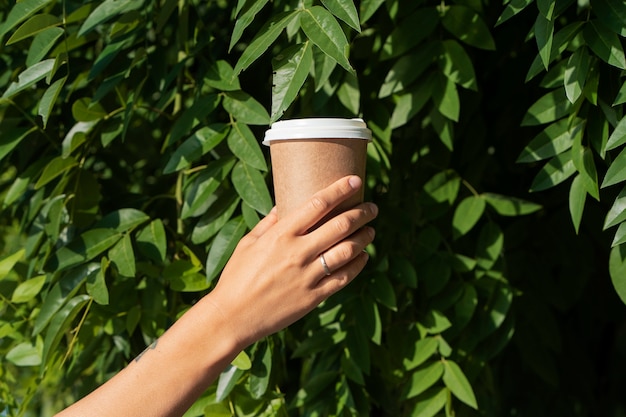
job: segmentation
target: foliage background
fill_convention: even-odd
[[[0,415],[49,415],[93,389],[125,365],[211,287],[239,238],[271,209],[271,168],[267,150],[258,144],[266,127],[277,118],[316,116],[364,117],[376,137],[369,150],[366,198],[377,202],[381,210],[369,265],[358,280],[294,326],[247,349],[193,407],[188,416],[254,415],[525,416],[626,416],[626,310],[624,181],[626,177],[625,57],[626,5],[619,0],[406,1],[402,0],[273,1],[113,0],[94,2],[40,0],[0,1],[0,195],[2,202],[0,260]]]

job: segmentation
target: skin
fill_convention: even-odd
[[[328,220],[313,231],[306,232],[342,202],[358,192],[363,183],[358,176],[349,176],[341,179],[315,195],[300,209],[278,221],[275,209],[240,241],[213,291],[204,297],[188,311],[161,337],[114,377],[86,397],[59,413],[57,417],[91,416],[95,417],[114,416],[181,416],[242,350],[254,342],[291,324],[309,312],[324,300],[350,283],[364,267],[368,258],[363,249],[374,239],[374,229],[365,225],[376,217],[379,209],[372,203],[361,204]],[[322,253],[332,273],[326,276],[319,258]]]

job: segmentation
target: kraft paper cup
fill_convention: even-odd
[[[372,134],[362,119],[321,118],[306,118],[280,121],[275,123],[266,131],[263,144],[270,146],[276,204],[279,218],[283,217],[299,207],[318,191],[347,175],[359,175],[364,181],[367,149],[367,145],[371,140]],[[343,211],[356,205],[363,201],[363,189],[361,192],[342,204],[332,214]]]

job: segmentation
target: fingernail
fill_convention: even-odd
[[[373,203],[370,203],[370,209],[373,215],[376,216],[377,216],[379,210],[378,209],[377,205]]]
[[[351,176],[349,179],[349,183],[352,188],[354,189],[358,189],[361,187],[362,183],[361,178],[357,176]]]
[[[371,227],[367,227],[367,232],[370,238],[371,239],[373,240],[375,236],[375,229]]]

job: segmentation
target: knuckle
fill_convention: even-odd
[[[334,223],[336,231],[341,234],[346,234],[350,231],[352,227],[352,223],[351,219],[346,216],[340,216],[335,219]]]
[[[310,201],[310,206],[311,204],[312,208],[318,211],[325,211],[327,210],[329,206],[328,202],[321,198],[317,196],[313,196]]]
[[[352,245],[342,245],[337,248],[340,256],[343,259],[351,259],[355,256],[356,250],[354,246]]]

